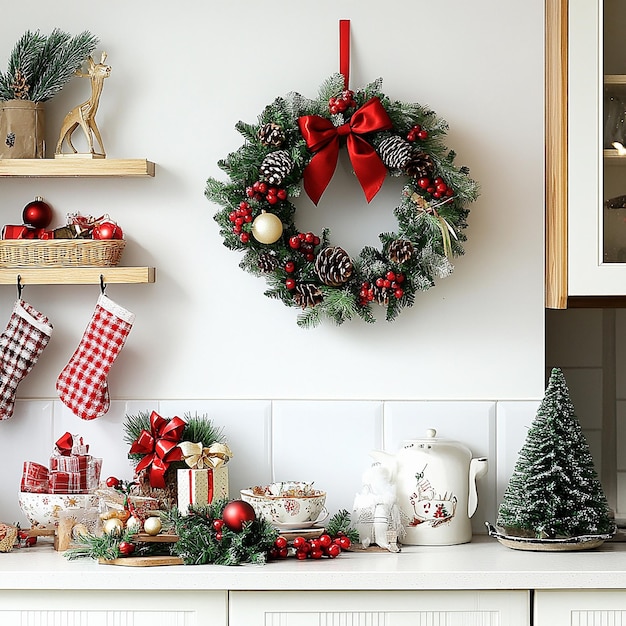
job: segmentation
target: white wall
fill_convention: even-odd
[[[106,82],[97,117],[109,158],[148,158],[158,164],[155,179],[1,180],[1,223],[19,223],[23,206],[37,194],[53,204],[60,225],[68,212],[108,213],[122,225],[128,241],[122,264],[157,266],[157,283],[139,286],[109,285],[107,295],[136,314],[136,324],[109,378],[113,400],[137,402],[213,400],[375,400],[534,401],[543,395],[543,1],[504,3],[498,0],[388,1],[323,0],[309,4],[284,0],[180,3],[114,0],[89,7],[75,0],[53,3],[37,0],[13,6],[10,19],[0,21],[0,64],[26,28],[48,31],[57,26],[74,33],[87,29],[99,36],[113,72]],[[203,197],[207,176],[223,176],[215,163],[243,142],[233,127],[238,120],[253,121],[269,101],[292,90],[313,96],[326,76],[338,71],[338,21],[350,18],[352,29],[351,87],[359,87],[382,75],[385,93],[395,99],[428,104],[450,124],[448,143],[481,186],[481,197],[471,208],[465,256],[457,260],[454,274],[423,295],[392,324],[366,325],[360,322],[303,332],[295,324],[297,312],[263,296],[265,283],[238,269],[239,255],[224,248],[212,215],[218,210]],[[55,379],[73,352],[92,313],[100,289],[95,286],[29,286],[22,296],[52,318],[55,333],[39,364],[18,390],[20,399],[53,399]],[[365,206],[358,188],[336,196],[338,206],[350,216],[346,224],[317,223],[313,205],[307,206],[298,224],[330,227],[338,242],[357,250],[391,227],[398,188],[387,184],[371,208]],[[47,107],[49,142],[54,145],[63,113],[89,95],[87,81],[76,80]],[[0,424],[4,446],[24,444],[39,433]],[[8,319],[16,289],[0,286],[0,319]],[[293,429],[308,431],[312,424],[294,412]],[[111,423],[107,448],[120,438]],[[47,440],[53,425],[48,417],[42,424]],[[85,425],[76,417],[71,431],[79,433]]]
[[[49,32],[56,25],[74,33],[86,28],[99,36],[113,70],[105,85],[97,118],[109,157],[146,157],[158,163],[156,178],[135,180],[2,180],[2,222],[19,223],[23,206],[38,193],[53,205],[61,224],[67,212],[108,213],[122,225],[129,241],[123,263],[157,266],[157,284],[146,286],[110,286],[108,295],[137,314],[135,327],[110,379],[114,397],[218,398],[535,398],[543,389],[542,236],[543,125],[542,2],[502,3],[495,0],[426,2],[323,1],[307,6],[286,0],[182,3],[113,0],[93,10],[73,0],[54,5],[40,0],[13,7],[11,19],[0,23],[0,59],[6,59],[14,41],[28,28]],[[215,162],[243,142],[233,127],[239,119],[253,121],[270,100],[293,90],[314,96],[320,83],[338,68],[338,19],[352,19],[352,86],[360,86],[382,75],[386,94],[397,99],[426,103],[451,124],[448,142],[481,185],[483,195],[471,208],[466,255],[457,260],[455,273],[423,296],[395,322],[366,326],[360,322],[306,332],[295,326],[296,311],[263,296],[264,282],[238,269],[239,256],[223,247],[213,216],[217,209],[203,197],[206,177],[222,175]],[[73,351],[92,312],[98,292],[97,287],[29,287],[23,296],[48,314],[55,324],[55,335],[41,362],[20,391],[22,397],[53,397],[55,378]],[[343,211],[350,211],[352,235],[337,233],[337,238],[359,248],[393,223],[394,192],[380,199],[381,214],[373,217],[367,229],[361,227],[364,204],[359,188],[340,200]],[[88,95],[87,81],[76,80],[48,106],[49,143],[54,143],[62,114]],[[3,286],[0,317],[8,318],[16,290]]]

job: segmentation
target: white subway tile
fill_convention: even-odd
[[[273,452],[273,480],[305,480],[314,481],[317,488],[327,491],[327,507],[331,516],[341,509],[352,510],[355,495],[360,491],[362,484],[362,474],[373,462],[369,452],[382,446],[382,403],[375,401],[275,401],[273,405],[272,428]]]

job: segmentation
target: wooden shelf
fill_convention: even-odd
[[[100,277],[102,276],[104,284],[142,284],[155,282],[155,268],[151,267],[49,267],[45,268],[0,268],[0,284],[8,284],[17,285],[18,275],[22,286],[38,284],[100,284]]]
[[[0,159],[0,177],[133,177],[146,176],[155,177],[155,164],[145,159],[94,159],[69,156],[57,159]]]

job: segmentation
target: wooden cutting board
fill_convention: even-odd
[[[137,567],[163,566],[168,565],[184,565],[184,561],[180,557],[172,556],[145,556],[143,557],[126,557],[107,560],[102,558],[98,559],[99,564]]]

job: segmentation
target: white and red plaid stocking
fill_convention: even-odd
[[[15,303],[10,319],[6,328],[0,336],[0,420],[12,418],[16,391],[19,384],[32,369],[49,341],[52,331],[52,326],[47,317],[19,298]]]
[[[56,388],[61,400],[81,419],[90,420],[104,415],[109,409],[109,398],[107,377],[111,367],[121,350],[132,327],[135,315],[101,294],[99,298],[93,315],[84,333],[80,343],[70,360],[57,379]]]

